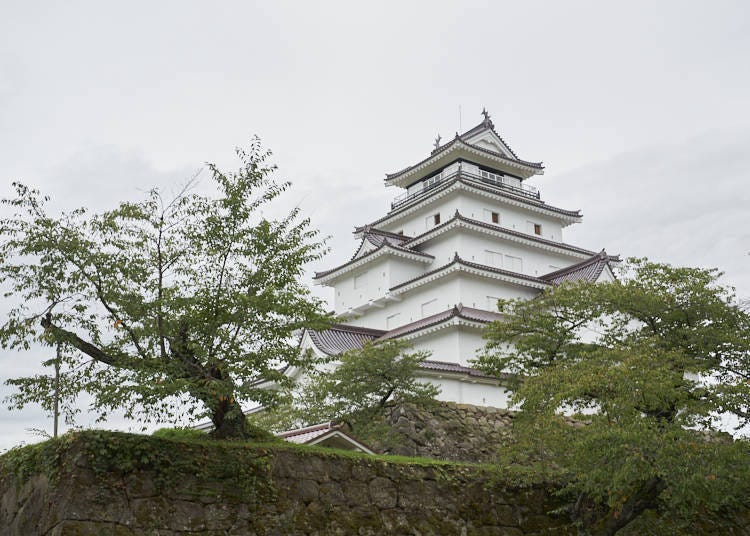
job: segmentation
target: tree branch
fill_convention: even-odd
[[[96,361],[113,367],[130,369],[134,365],[131,358],[124,356],[113,356],[105,352],[96,346],[84,340],[74,333],[53,324],[51,313],[47,313],[41,320],[41,324],[44,329],[52,333],[56,340],[67,342]]]

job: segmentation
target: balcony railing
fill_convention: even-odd
[[[480,176],[460,169],[447,173],[442,173],[431,178],[424,182],[423,188],[416,192],[411,193],[405,192],[394,198],[391,204],[391,210],[394,210],[411,202],[427,195],[431,190],[456,178],[463,177],[493,185],[514,194],[528,197],[532,199],[539,200],[540,196],[538,189],[532,186],[521,183],[520,187],[510,184],[508,178],[488,172],[482,171]]]

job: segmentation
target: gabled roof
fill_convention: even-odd
[[[330,280],[332,275],[353,269],[375,258],[384,254],[391,254],[402,257],[421,262],[431,262],[434,258],[434,256],[411,249],[409,249],[384,241],[380,246],[335,268],[321,272],[317,272],[313,278],[319,280]]]
[[[539,290],[552,284],[540,278],[477,263],[462,259],[456,252],[452,261],[435,269],[419,275],[388,289],[393,292],[423,280],[439,274],[441,272],[449,270],[453,267],[462,266],[473,270],[490,274],[496,274],[512,280],[518,284],[525,284]]]
[[[497,377],[488,375],[478,370],[455,363],[429,360],[424,360],[419,367],[423,370],[444,373],[453,373],[464,374],[473,377],[498,380]],[[508,377],[510,375],[502,374],[500,379]]]
[[[275,435],[296,444],[330,446],[328,447],[360,451],[370,454],[376,454],[373,450],[358,440],[343,431],[341,425],[330,422],[282,432]]]
[[[482,122],[460,135],[461,138],[468,140],[476,135],[489,131],[499,140],[504,148],[516,159],[520,160],[517,155],[510,146],[499,134],[495,129],[494,125],[488,114],[487,114]]]
[[[368,227],[364,232],[364,236],[371,244],[378,246],[385,242],[395,245],[400,245],[411,238],[411,237],[400,234],[378,229],[374,227]]]
[[[606,267],[611,267],[611,263],[621,262],[618,256],[609,256],[603,249],[601,252],[583,261],[565,268],[546,274],[539,278],[557,286],[565,282],[576,282],[581,281],[596,282]]]
[[[419,198],[417,202],[404,205],[391,211],[384,216],[366,225],[355,227],[354,234],[357,235],[369,228],[375,228],[380,224],[400,215],[413,212],[416,207],[420,206],[427,201],[432,201],[436,199],[435,195],[458,186],[467,187],[484,194],[494,194],[511,204],[524,207],[533,211],[547,213],[569,223],[579,222],[582,217],[580,210],[568,210],[550,205],[542,201],[524,196],[515,195],[498,187],[486,186],[461,174],[457,174],[454,178],[450,179],[430,190],[430,195]]]
[[[363,235],[360,245],[350,260],[363,256],[367,251],[372,251],[373,247],[377,248],[386,243],[398,246],[410,238],[404,235],[382,230],[372,227],[363,230]]]
[[[308,330],[308,333],[315,346],[327,355],[336,355],[353,349],[360,348],[367,342],[371,342],[386,333],[386,331],[340,324],[334,324],[328,329],[320,331]]]
[[[319,331],[307,330],[310,338],[317,348],[328,355],[336,355],[354,349],[361,348],[365,343],[385,340],[399,337],[435,325],[442,323],[453,318],[459,318],[479,323],[486,323],[502,319],[501,313],[466,307],[461,304],[456,304],[453,308],[398,327],[392,330],[380,330],[340,324],[336,324],[325,330]]]
[[[452,308],[447,310],[398,327],[383,334],[378,340],[384,340],[401,337],[436,325],[441,324],[454,318],[458,318],[479,323],[487,323],[504,318],[501,314],[479,309],[465,307],[459,303]]]
[[[432,228],[427,231],[408,240],[403,243],[403,248],[412,248],[430,238],[431,236],[444,230],[451,225],[457,222],[462,222],[468,225],[485,229],[516,239],[527,240],[544,246],[557,248],[574,253],[585,255],[594,255],[596,254],[592,251],[565,243],[542,238],[531,234],[521,232],[478,220],[462,216],[457,209],[453,217],[445,222]]]
[[[487,113],[483,122],[462,134],[457,133],[451,141],[434,149],[428,157],[417,163],[394,173],[386,174],[385,183],[394,184],[419,170],[427,167],[447,154],[453,151],[462,150],[509,164],[513,167],[525,169],[530,174],[541,174],[544,168],[541,162],[531,162],[520,159],[505,141],[499,135],[495,130],[492,122]],[[469,142],[483,132],[490,132],[500,143],[502,149],[507,149],[508,155]]]
[[[454,308],[389,331],[365,328],[340,324],[334,325],[328,329],[318,332],[308,330],[311,339],[318,349],[329,355],[337,355],[344,352],[362,347],[367,342],[373,342],[391,339],[427,328],[457,317],[479,323],[488,323],[502,318],[501,314],[465,307],[459,303]],[[420,364],[420,368],[426,371],[459,374],[488,379],[499,379],[494,377],[486,375],[475,369],[458,364],[432,360],[425,360]],[[304,429],[286,432],[290,436],[301,435],[308,432]],[[317,432],[326,426],[318,424],[311,432]],[[288,439],[295,442],[307,442],[302,439],[298,440]]]
[[[536,163],[508,157],[502,154],[477,145],[468,143],[457,133],[453,140],[442,146],[425,159],[413,165],[391,174],[386,174],[385,184],[396,184],[399,179],[404,179],[415,172],[427,167],[437,161],[444,156],[452,152],[462,150],[467,153],[487,157],[491,160],[495,160],[499,163],[507,163],[513,168],[524,170],[529,174],[541,174],[544,168],[541,162]]]

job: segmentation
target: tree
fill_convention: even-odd
[[[386,406],[388,402],[394,399],[406,402],[418,402],[432,399],[440,392],[436,386],[418,381],[414,375],[423,361],[430,355],[426,352],[406,352],[411,347],[408,342],[400,340],[389,340],[378,344],[367,343],[360,349],[351,350],[338,356],[338,363],[331,363],[329,368],[313,371],[301,384],[295,398],[289,406],[267,416],[260,421],[276,427],[288,428],[309,425],[329,421],[346,421],[351,425],[355,419],[359,422],[366,422]]]
[[[79,390],[75,381],[71,381],[71,377],[75,377],[71,371],[77,360],[67,349],[64,344],[55,344],[55,358],[44,361],[42,365],[46,367],[53,367],[54,375],[38,374],[31,377],[10,379],[6,381],[6,385],[17,387],[18,391],[6,397],[5,401],[9,404],[10,409],[22,409],[27,403],[38,403],[53,419],[53,433],[40,432],[47,437],[58,437],[59,416],[63,416],[66,425],[75,425],[75,416],[81,411],[76,404],[77,397]]]
[[[507,320],[492,324],[486,332],[487,348],[475,364],[487,373],[513,372],[512,400],[519,408],[515,429],[516,442],[500,459],[525,480],[557,479],[570,501],[568,508],[574,518],[594,534],[614,534],[626,527],[635,534],[668,533],[681,522],[689,526],[699,516],[723,521],[739,509],[750,507],[750,471],[748,442],[720,431],[720,415],[734,415],[742,426],[750,421],[750,315],[736,307],[732,290],[718,285],[719,272],[650,263],[643,259],[630,259],[619,281],[599,284],[584,283],[560,285],[528,301],[503,301],[498,304]]]
[[[248,429],[241,405],[251,400],[269,405],[280,396],[278,391],[259,388],[253,380],[266,379],[283,386],[289,381],[278,369],[282,363],[305,366],[310,358],[299,353],[293,334],[303,327],[321,328],[329,323],[320,303],[300,281],[305,263],[320,258],[325,248],[307,219],[301,219],[297,208],[278,220],[265,218],[261,210],[290,186],[273,178],[276,167],[267,163],[270,152],[262,150],[256,137],[247,151],[236,150],[242,166],[228,175],[209,163],[215,197],[194,193],[192,180],[174,197],[166,200],[158,189],[151,190],[142,202],[122,202],[115,210],[91,215],[83,208],[52,218],[45,210],[46,198],[24,185],[15,183],[16,197],[2,202],[17,213],[0,221],[0,281],[18,301],[0,329],[0,344],[7,349],[27,350],[39,339],[77,349],[70,380],[77,390],[93,394],[92,410],[103,418],[113,409],[124,408],[126,416],[145,420],[173,420],[182,415],[211,417],[216,437],[243,437]],[[15,403],[20,408],[30,386],[40,398],[46,388],[35,378],[13,381],[25,389]]]

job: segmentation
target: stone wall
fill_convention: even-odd
[[[179,441],[111,432],[83,432],[0,455],[0,536],[222,536],[383,535],[530,536],[579,534],[566,517],[549,514],[560,504],[542,488],[513,488],[496,469],[486,466],[418,459],[382,457],[281,444],[264,446],[203,441]],[[677,529],[625,530],[623,536],[651,534],[730,535],[749,534],[746,515],[739,523]]]
[[[385,408],[382,426],[358,427],[355,422],[352,433],[380,452],[409,456],[417,456],[456,461],[479,462],[491,462],[495,460],[497,451],[510,437],[513,415],[510,410],[436,401],[427,405],[391,404]]]
[[[562,520],[545,513],[555,506],[540,489],[517,490],[504,485],[499,475],[470,465],[405,461],[328,452],[322,449],[285,446],[268,448],[210,443],[188,443],[117,433],[87,432],[0,456],[0,532],[3,536],[176,535],[224,536],[229,535],[499,535],[512,536],[577,533]]]

